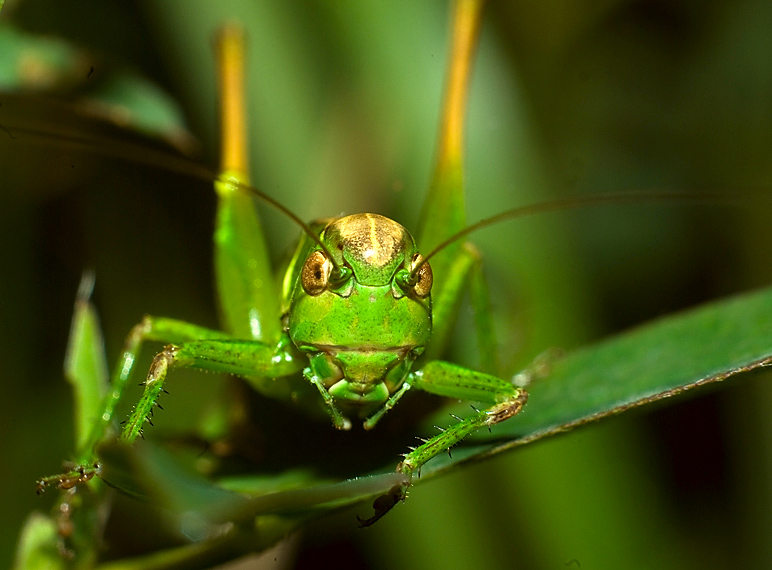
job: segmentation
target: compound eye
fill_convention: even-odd
[[[424,262],[420,267],[415,277],[416,280],[413,289],[416,295],[422,298],[427,296],[430,294],[433,281],[433,274],[430,266],[428,262]],[[424,259],[420,254],[416,253],[412,258],[410,268],[411,273]]]
[[[300,277],[302,286],[306,293],[312,296],[318,295],[325,291],[328,285],[332,265],[327,257],[320,251],[313,251],[306,260],[302,269]]]

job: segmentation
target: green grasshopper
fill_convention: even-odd
[[[439,161],[432,194],[428,197],[418,239],[427,254],[424,258],[410,233],[394,220],[375,214],[357,214],[306,226],[290,214],[305,231],[285,268],[276,278],[271,272],[266,240],[252,203],[255,190],[249,187],[243,129],[243,40],[236,31],[223,32],[220,54],[223,91],[223,170],[215,186],[218,198],[215,244],[216,282],[225,331],[219,331],[168,318],[147,316],[129,335],[100,419],[94,428],[90,444],[95,445],[106,431],[145,341],[159,341],[168,345],[153,361],[144,384],[144,393],[120,431],[120,439],[130,444],[142,435],[165,388],[166,377],[174,368],[190,368],[241,375],[260,393],[286,399],[305,401],[308,390],[319,394],[314,406],[325,408],[335,428],[348,431],[356,420],[370,431],[411,388],[461,400],[479,402],[485,405],[407,453],[396,468],[405,478],[362,524],[370,525],[404,497],[413,477],[424,464],[480,428],[492,426],[519,413],[527,399],[526,391],[509,380],[436,359],[453,324],[462,293],[471,283],[483,346],[494,347],[479,256],[471,245],[458,245],[453,233],[464,226],[461,175],[462,130],[470,63],[477,33],[480,5],[476,2],[458,2]],[[87,465],[68,477],[56,476],[39,481],[39,490],[52,483],[65,488],[90,478],[93,468]],[[495,359],[491,347],[484,357],[491,364]]]

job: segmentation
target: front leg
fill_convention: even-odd
[[[503,379],[442,361],[434,361],[429,363],[422,369],[411,374],[408,380],[414,388],[451,398],[482,402],[491,405],[463,420],[430,439],[406,455],[397,468],[398,471],[409,475],[420,470],[421,466],[440,453],[445,451],[481,427],[494,425],[519,413],[527,400],[527,393],[522,389]]]
[[[442,361],[431,361],[419,371],[409,374],[406,383],[415,388],[446,397],[474,401],[489,404],[487,408],[477,411],[471,416],[458,422],[407,453],[397,467],[397,472],[405,474],[407,478],[406,482],[394,487],[385,495],[381,496],[373,503],[374,515],[367,519],[359,519],[360,526],[369,526],[386,514],[396,503],[405,499],[414,473],[420,474],[421,467],[430,460],[459,442],[482,427],[489,427],[512,417],[521,411],[529,396],[526,391],[510,382],[494,376]]]
[[[91,418],[88,436],[80,446],[74,461],[74,467],[67,472],[43,478],[38,481],[37,492],[41,493],[52,485],[64,490],[86,482],[101,470],[95,452],[95,447],[110,431],[117,405],[133,372],[134,366],[145,341],[156,341],[181,345],[199,339],[226,339],[230,336],[223,332],[195,325],[174,319],[145,316],[142,321],[133,327],[125,342],[119,363],[113,373],[111,385],[101,404],[101,408],[98,416]],[[76,311],[76,318],[83,309],[79,307]],[[134,440],[139,433],[128,439]],[[152,403],[149,410],[156,404]],[[96,364],[90,363],[92,368]]]
[[[158,341],[167,343],[180,344],[198,339],[228,338],[227,334],[217,330],[209,329],[174,319],[145,316],[141,322],[133,327],[125,342],[120,361],[113,374],[111,387],[104,400],[103,411],[98,421],[94,424],[88,445],[84,449],[86,454],[79,459],[80,464],[91,461],[94,447],[104,435],[112,422],[117,404],[121,399],[127,383],[131,376],[135,363],[145,341]]]
[[[195,368],[209,371],[235,374],[247,377],[251,376],[280,377],[287,376],[299,371],[302,367],[303,359],[286,336],[278,344],[273,346],[257,341],[247,341],[230,338],[224,338],[197,340],[184,343],[179,346],[170,345],[155,357],[144,385],[145,389],[143,396],[133,410],[120,435],[121,440],[131,443],[140,435],[145,422],[149,422],[160,395],[164,390],[164,385],[168,371],[175,367]]]

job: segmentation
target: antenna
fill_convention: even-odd
[[[207,167],[190,159],[163,150],[147,148],[137,143],[120,141],[106,137],[92,136],[88,137],[62,133],[42,131],[25,127],[10,126],[6,123],[3,128],[15,139],[22,135],[30,138],[40,144],[54,144],[77,150],[86,150],[97,155],[161,169],[211,183],[222,178]],[[261,200],[280,212],[301,228],[324,252],[330,260],[335,271],[340,272],[340,268],[335,262],[331,253],[314,231],[285,205],[253,186],[226,177],[224,181],[235,186]]]
[[[421,267],[430,259],[452,244],[474,232],[497,223],[537,214],[555,212],[584,207],[623,204],[639,204],[659,202],[687,203],[692,202],[709,202],[713,203],[742,201],[752,197],[770,196],[759,191],[748,190],[729,194],[712,191],[679,192],[660,190],[642,190],[623,192],[598,194],[589,196],[579,196],[531,204],[510,209],[481,220],[464,228],[446,239],[425,256],[413,269],[408,278],[409,282],[414,283]]]

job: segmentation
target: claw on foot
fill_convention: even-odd
[[[400,483],[393,486],[387,493],[376,498],[373,503],[374,515],[364,520],[358,516],[357,517],[359,528],[369,527],[376,522],[386,514],[400,501],[404,502],[407,497],[407,490],[408,484]]]
[[[45,492],[52,485],[61,490],[67,490],[79,485],[84,484],[91,480],[94,476],[99,474],[100,468],[99,463],[94,463],[93,466],[85,466],[81,465],[74,469],[66,473],[45,477],[36,481],[36,493],[39,495]]]

